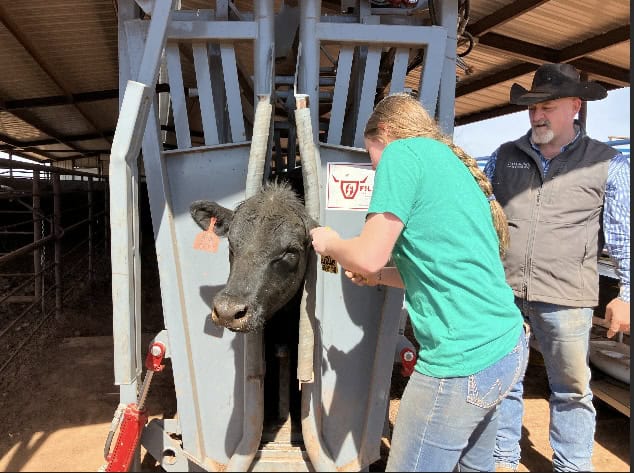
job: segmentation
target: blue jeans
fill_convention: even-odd
[[[408,382],[402,397],[394,429],[386,471],[454,471],[457,466],[458,471],[494,471],[493,452],[497,427],[497,408],[501,400],[524,372],[528,355],[528,341],[523,331],[517,345],[511,352],[489,367],[473,375],[455,378],[433,378],[414,371]]]
[[[589,337],[592,324],[592,309],[567,307],[541,302],[529,302],[516,298],[516,303],[529,324],[536,343],[543,357],[551,392],[549,401],[550,411],[550,444],[553,450],[553,471],[593,471],[591,460],[595,429],[595,411],[592,401],[593,396],[590,388],[589,347]],[[496,465],[516,469],[520,461],[520,444],[523,410],[523,376],[502,403],[499,410],[498,429],[495,453]]]

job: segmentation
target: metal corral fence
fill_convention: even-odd
[[[105,177],[83,172],[0,158],[0,347],[0,374],[18,357],[20,352],[53,315],[58,322],[63,319],[63,305],[80,286],[93,283],[96,267],[109,262],[108,185]]]

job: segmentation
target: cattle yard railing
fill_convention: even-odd
[[[0,340],[6,348],[0,362],[0,374],[19,357],[20,352],[53,316],[56,322],[64,321],[63,306],[80,284],[94,283],[96,269],[109,260],[108,188],[106,177],[83,172],[0,158]]]

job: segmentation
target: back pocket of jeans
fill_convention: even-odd
[[[513,385],[518,379],[521,367],[522,357],[522,350],[519,344],[512,351],[500,360],[489,367],[468,377],[468,385],[467,402],[482,408],[488,408],[492,407],[501,401],[508,393]]]

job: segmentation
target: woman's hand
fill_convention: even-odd
[[[381,271],[375,274],[365,275],[346,270],[344,272],[347,277],[355,284],[359,286],[375,286],[380,284],[381,275]]]
[[[331,243],[337,239],[341,239],[338,233],[329,227],[317,227],[309,231],[312,239],[312,244],[314,249],[318,254],[332,256],[328,252],[329,248],[332,248]]]

